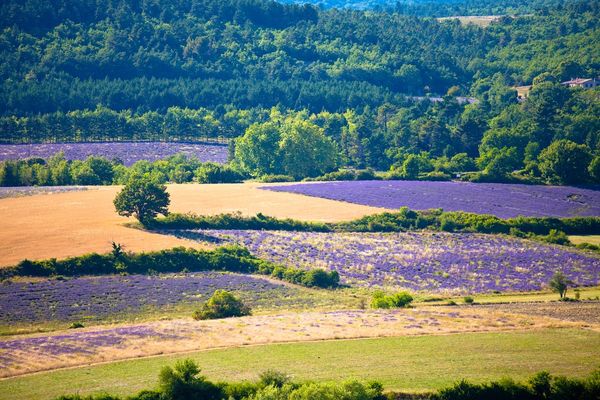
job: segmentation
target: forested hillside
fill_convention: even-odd
[[[438,17],[472,15],[489,15],[522,14],[535,12],[548,7],[556,7],[568,2],[563,0],[282,0],[281,3],[296,4],[303,4],[307,3],[316,5],[322,8],[346,8],[364,10],[373,9],[397,12],[408,15],[429,16]]]
[[[7,0],[0,5],[0,80],[0,138],[3,142],[150,139],[196,139],[219,136],[238,137],[252,124],[289,116],[316,124],[337,144],[342,165],[400,170],[411,154],[419,160],[420,172],[481,169],[497,177],[516,169],[539,175],[537,164],[543,149],[559,139],[583,146],[587,164],[599,152],[598,90],[569,89],[558,83],[573,77],[600,76],[600,1],[590,1],[554,6],[550,0],[530,3],[547,7],[528,16],[506,17],[485,28],[391,12],[324,10],[308,5],[288,5],[262,0],[25,0]],[[536,82],[529,100],[519,104],[511,86],[529,84]],[[437,168],[459,154],[461,167]],[[464,103],[458,96],[477,98],[475,104]],[[443,101],[434,101],[424,96],[445,96]]]

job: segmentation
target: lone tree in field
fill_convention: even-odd
[[[568,287],[568,285],[572,283],[570,280],[568,280],[565,274],[559,271],[555,273],[549,283],[549,285],[553,291],[558,293],[561,299],[565,298]]]
[[[167,215],[170,202],[170,196],[166,191],[166,187],[163,185],[156,184],[146,179],[131,179],[114,200],[115,208],[119,215],[126,216],[133,216],[145,225],[152,221],[158,214]]]
[[[250,308],[243,304],[243,302],[231,293],[225,290],[216,290],[211,298],[207,302],[203,304],[200,310],[198,310],[193,313],[193,318],[197,320],[216,319],[250,315],[251,311]]]

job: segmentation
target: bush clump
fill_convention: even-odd
[[[394,294],[390,295],[386,295],[383,291],[376,291],[373,295],[371,305],[372,308],[378,309],[401,308],[408,307],[413,300],[413,296],[406,292],[401,292]]]
[[[288,175],[276,174],[267,174],[267,175],[260,176],[259,181],[265,183],[287,182],[293,182],[297,180],[292,176]]]
[[[126,253],[114,248],[112,252],[107,254],[101,254],[93,253],[61,260],[53,259],[34,261],[24,260],[14,267],[0,269],[0,279],[6,279],[15,276],[28,276],[47,277],[60,275],[67,276],[116,274],[125,273],[154,275],[159,273],[180,272],[215,271],[226,271],[244,273],[253,273],[272,276],[292,283],[311,287],[334,288],[339,285],[339,274],[335,271],[328,272],[322,269],[305,270],[281,266],[253,256],[247,249],[239,246],[232,245],[217,248],[213,250],[204,250],[188,249],[181,247],[153,252],[141,253]]]
[[[225,290],[221,290],[216,290],[209,300],[203,304],[201,308],[193,313],[193,318],[197,320],[218,319],[225,318],[246,316],[251,314],[251,309],[231,293]]]

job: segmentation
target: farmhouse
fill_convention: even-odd
[[[572,79],[561,83],[564,85],[570,87],[578,87],[586,89],[594,88],[600,84],[600,79],[592,78],[575,78],[577,79]]]
[[[527,98],[532,87],[532,85],[528,85],[524,86],[519,86],[514,88],[517,92],[517,97],[519,100],[523,100]]]

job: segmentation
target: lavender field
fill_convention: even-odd
[[[550,217],[600,216],[600,190],[585,189],[565,186],[540,186],[513,184],[500,184],[457,182],[393,181],[345,181],[277,186],[266,186],[261,189],[276,191],[287,192],[384,208],[395,209],[405,206],[411,209],[418,210],[441,208],[446,211],[462,211],[483,214],[491,214],[505,219],[519,216]]]
[[[219,272],[201,272],[190,274],[166,274],[158,276],[133,275],[127,276],[112,275],[97,277],[82,277],[62,280],[52,279],[33,281],[5,281],[0,284],[0,320],[3,324],[28,323],[46,321],[62,321],[97,320],[129,313],[168,308],[183,303],[200,304],[213,294],[216,289],[223,289],[237,292],[249,305],[258,306],[267,304],[274,306],[281,303],[295,301],[298,290],[254,276]]]
[[[24,159],[33,157],[48,158],[59,152],[63,152],[68,160],[84,159],[90,156],[102,156],[110,159],[117,158],[123,161],[126,166],[130,166],[137,161],[142,160],[154,161],[168,157],[178,153],[196,157],[203,162],[213,162],[222,164],[226,162],[228,153],[227,146],[177,142],[104,142],[102,143],[59,143],[37,144],[0,144],[0,161],[5,160]]]
[[[0,199],[5,198],[16,197],[29,196],[39,194],[46,194],[61,193],[87,190],[87,188],[83,186],[68,186],[46,187],[37,187],[29,186],[27,187],[0,187]]]
[[[420,291],[447,293],[517,292],[543,289],[556,271],[563,271],[577,286],[597,285],[600,281],[600,258],[561,247],[508,237],[476,234],[418,233],[327,233],[272,231],[212,231],[187,231],[188,237],[203,240],[208,236],[216,241],[241,244],[257,255],[277,263],[308,268],[324,268],[338,271],[344,283],[365,287],[376,286],[391,286]]]

